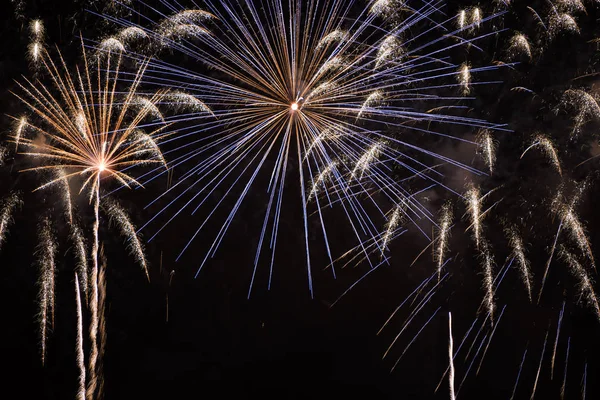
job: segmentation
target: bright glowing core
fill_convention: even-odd
[[[299,103],[295,102],[291,104],[291,110],[294,111],[298,110],[298,104]]]
[[[100,162],[98,166],[98,170],[101,172],[103,172],[106,168],[106,166],[104,162]]]

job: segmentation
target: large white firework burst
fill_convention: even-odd
[[[330,240],[333,230],[325,211],[334,205],[338,209],[336,235],[344,231],[373,269],[389,260],[384,254],[390,239],[406,232],[406,225],[413,225],[430,241],[419,220],[435,225],[433,214],[415,196],[421,192],[444,184],[444,177],[437,167],[446,163],[476,174],[482,173],[424,146],[423,137],[463,140],[463,131],[499,127],[465,115],[467,94],[477,85],[476,74],[496,67],[476,68],[450,57],[463,46],[470,46],[494,32],[476,31],[493,15],[456,27],[454,16],[446,17],[444,2],[379,0],[363,3],[341,0],[319,1],[209,1],[200,5],[166,0],[160,0],[160,7],[138,16],[151,23],[145,25],[107,16],[123,30],[104,40],[98,48],[128,48],[133,59],[140,48],[159,49],[158,59],[149,63],[144,81],[161,87],[184,88],[201,106],[194,112],[178,116],[179,134],[166,143],[166,153],[177,152],[170,166],[191,165],[165,193],[151,203],[156,215],[142,228],[153,225],[154,237],[179,215],[206,211],[197,229],[179,256],[194,243],[209,241],[209,249],[200,264],[200,269],[215,253],[250,193],[267,192],[250,287],[250,291],[263,258],[269,266],[268,283],[270,288],[276,246],[282,239],[279,229],[283,204],[289,195],[301,198],[302,225],[299,229],[304,238],[309,289],[313,294],[311,248],[320,235],[324,251],[333,267],[337,244]],[[401,210],[403,224],[394,224],[394,232],[388,232],[393,209]],[[158,170],[141,178],[148,182],[164,172]],[[207,237],[218,218],[216,236]]]

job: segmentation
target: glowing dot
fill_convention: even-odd
[[[298,104],[299,103],[295,102],[291,104],[291,110],[294,111],[298,110]]]
[[[106,166],[104,162],[100,162],[98,166],[98,170],[101,172],[103,172],[106,168]]]

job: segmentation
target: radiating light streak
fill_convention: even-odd
[[[527,353],[527,349],[528,345],[527,345],[523,355],[522,360],[520,364],[519,369],[515,383],[510,400],[513,400],[515,396],[517,387],[519,382],[522,370],[526,357]]]
[[[562,309],[561,310],[559,314],[559,319],[558,319],[556,336],[554,345],[552,358],[551,361],[551,379],[553,379],[555,362],[556,352],[557,350],[560,333],[561,326],[565,308],[566,301],[563,301]]]
[[[546,347],[548,335],[549,331],[547,331],[545,337],[544,343],[542,351],[540,358],[540,360],[536,375],[532,392],[530,399],[530,400],[534,399],[541,370],[542,366],[543,359]]]
[[[453,363],[454,358],[453,349],[452,326],[452,320],[451,313],[450,311],[448,316],[449,332],[449,344],[448,348],[449,360],[449,383],[450,399],[455,400],[455,391],[454,386],[455,374],[454,361]]]
[[[567,347],[565,359],[565,363],[563,375],[563,382],[561,386],[561,392],[560,397],[561,395],[561,400],[564,399],[565,391],[566,387],[567,373],[568,362],[569,358],[570,344],[570,337],[568,337]]]

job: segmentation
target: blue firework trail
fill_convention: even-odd
[[[162,142],[170,169],[188,168],[168,189],[149,204],[154,215],[141,229],[155,237],[177,218],[197,213],[205,216],[180,253],[178,259],[224,213],[198,272],[212,259],[250,193],[268,193],[248,294],[252,291],[259,266],[264,258],[269,268],[268,288],[272,278],[282,212],[291,191],[300,201],[305,259],[309,293],[313,296],[312,236],[321,235],[334,278],[338,261],[350,258],[368,263],[368,273],[387,261],[388,241],[412,228],[431,241],[423,226],[437,226],[434,215],[415,195],[439,186],[460,197],[460,193],[445,184],[442,166],[451,166],[479,176],[485,173],[437,152],[433,146],[422,145],[422,137],[442,138],[471,143],[463,134],[483,129],[506,130],[504,126],[465,116],[473,87],[495,83],[473,79],[500,66],[475,67],[451,60],[454,53],[465,47],[478,51],[478,42],[497,33],[477,30],[502,13],[457,24],[457,16],[448,13],[443,1],[370,1],[365,4],[343,0],[317,1],[232,1],[207,2],[200,6],[192,1],[187,9],[175,0],[161,0],[156,8],[139,1],[144,14],[131,7],[134,20],[103,16],[121,28],[115,36],[89,45],[98,49],[127,50],[127,57],[141,60],[150,48],[159,55],[149,61],[144,80],[149,87],[188,93],[186,103],[197,104],[195,111],[166,118],[179,132]],[[353,247],[340,258],[331,237],[333,230],[326,214],[333,208],[344,218]],[[167,173],[156,168],[139,178],[144,185]],[[182,57],[183,62],[166,62],[171,57]]]

